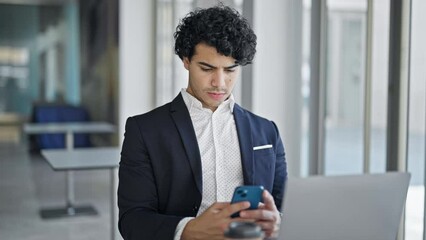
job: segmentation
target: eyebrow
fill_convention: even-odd
[[[214,66],[204,62],[198,62],[198,64],[211,68],[215,69],[218,68]],[[235,64],[227,67],[223,67],[226,69],[231,69],[236,67],[240,65],[239,64]]]

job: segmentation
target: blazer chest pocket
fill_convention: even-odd
[[[254,160],[257,161],[261,159],[271,159],[271,161],[274,157],[274,151],[271,149],[264,149],[260,150],[254,151]]]
[[[261,145],[263,146],[259,146],[253,147],[253,151],[255,159],[256,159],[257,156],[271,155],[275,154],[274,153],[272,145]]]

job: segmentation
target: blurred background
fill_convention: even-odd
[[[244,67],[234,93],[238,103],[255,113],[273,120],[278,126],[285,144],[290,176],[331,175],[409,171],[412,175],[403,222],[399,239],[424,240],[425,150],[426,68],[425,0],[224,0],[223,3],[239,10],[249,21],[258,37],[257,54],[252,65]],[[109,176],[105,171],[99,170],[76,172],[75,182],[77,202],[92,202],[100,215],[43,221],[38,215],[39,207],[62,204],[64,179],[62,173],[52,171],[39,154],[31,150],[31,140],[22,130],[23,124],[33,121],[34,107],[42,105],[68,105],[81,107],[87,111],[91,121],[102,121],[114,124],[118,129],[116,134],[90,136],[94,146],[121,146],[126,117],[146,112],[172,100],[187,83],[187,74],[180,59],[174,53],[173,33],[180,19],[192,9],[215,5],[218,1],[204,0],[0,0],[0,239],[109,239]]]

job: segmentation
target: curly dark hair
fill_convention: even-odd
[[[175,52],[182,60],[185,56],[191,60],[195,50],[195,46],[200,43],[205,43],[210,46],[215,47],[219,53],[225,56],[230,56],[234,58],[238,64],[243,65],[250,64],[254,57],[256,52],[256,42],[257,38],[246,19],[241,16],[236,10],[222,4],[213,7],[205,9],[197,9],[189,13],[181,20],[174,33],[175,45]]]

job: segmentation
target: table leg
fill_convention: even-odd
[[[74,202],[75,198],[74,191],[74,184],[73,171],[68,171],[70,170],[66,171],[66,197],[67,195],[66,204],[67,214],[70,215],[75,215]]]
[[[97,211],[91,206],[75,206],[74,182],[74,172],[70,170],[66,170],[66,206],[61,208],[47,209],[42,209],[40,212],[41,217],[44,219],[49,219],[54,218],[75,216],[82,215],[97,215]],[[66,148],[68,151],[72,151],[74,146],[74,138],[72,132],[66,132]]]
[[[117,225],[116,218],[115,205],[116,207],[115,200],[116,196],[115,185],[115,173],[114,168],[111,168],[110,171],[110,181],[111,189],[111,204],[110,208],[111,220],[111,239],[114,240],[115,240],[116,227]]]
[[[74,186],[73,171],[68,170],[67,172],[66,170],[66,197],[67,195],[66,204],[67,214],[70,215],[75,215],[74,202],[75,198],[74,193]],[[66,147],[67,151],[72,151],[74,147],[74,137],[72,132],[67,132],[66,137]]]

